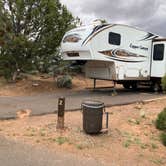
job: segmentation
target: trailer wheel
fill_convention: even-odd
[[[132,89],[135,90],[139,87],[138,86],[137,82],[135,82],[131,84]]]
[[[131,85],[132,84],[127,83],[123,83],[123,87],[126,89],[130,89]]]
[[[155,92],[159,92],[161,90],[161,86],[159,82],[154,82],[154,84],[152,86],[153,91]]]

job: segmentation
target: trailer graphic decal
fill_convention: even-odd
[[[133,49],[142,49],[140,50],[148,51],[148,47],[145,47],[141,45],[137,46],[139,45],[135,45],[131,43],[130,43],[129,47]]]
[[[133,53],[123,49],[113,49],[115,50],[111,50],[99,51],[99,53],[109,56],[109,58],[110,58],[114,60],[122,61],[127,62],[144,62],[146,60],[146,56]],[[138,58],[141,58],[139,61]]]
[[[105,24],[103,25],[102,25],[95,27],[91,33],[89,35],[83,42],[82,45],[86,45],[90,40],[100,32],[113,26],[115,25],[109,24]]]
[[[142,41],[145,40],[145,41],[157,38],[158,36],[151,33],[147,33],[147,35],[142,39],[138,41]]]

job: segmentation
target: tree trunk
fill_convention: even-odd
[[[20,70],[18,69],[13,73],[12,78],[12,82],[15,83],[17,78],[20,73]]]

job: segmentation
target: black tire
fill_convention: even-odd
[[[130,83],[123,83],[123,87],[126,89],[130,89],[131,85]]]
[[[161,86],[159,82],[154,82],[152,86],[152,90],[155,92],[157,92],[161,91],[162,87],[161,89]]]
[[[135,82],[131,84],[131,86],[133,90],[137,90],[138,89],[138,85],[137,82]]]

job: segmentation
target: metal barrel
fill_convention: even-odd
[[[104,107],[104,103],[103,103],[99,101],[95,101],[87,100],[89,101],[85,101],[82,103],[83,117],[83,129],[86,133],[91,134],[96,134],[100,132],[102,128],[103,113]]]

